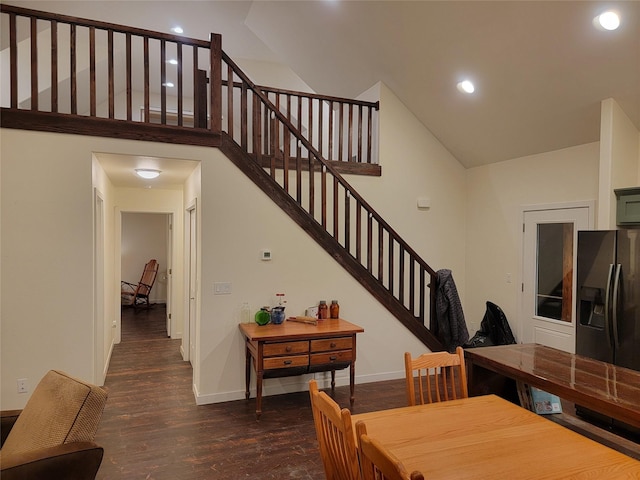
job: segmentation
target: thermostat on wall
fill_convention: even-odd
[[[429,209],[431,206],[431,202],[429,197],[419,197],[417,200],[417,207],[420,209]]]
[[[271,252],[270,250],[266,249],[262,250],[261,251],[261,260],[264,261],[269,261],[272,259]]]

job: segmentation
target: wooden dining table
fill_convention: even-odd
[[[438,403],[378,411],[353,415],[354,435],[356,422],[362,421],[366,424],[368,436],[378,440],[402,461],[409,472],[417,470],[422,472],[426,478],[463,480],[468,479],[599,479],[640,479],[640,462],[561,426],[495,395],[487,395]]]

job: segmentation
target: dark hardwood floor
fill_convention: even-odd
[[[182,360],[179,350],[181,341],[169,339],[166,335],[164,305],[155,305],[152,309],[135,314],[128,308],[122,312],[122,342],[115,346],[105,384],[109,391],[109,396],[95,441],[104,447],[105,454],[97,479],[189,480],[194,479],[323,479],[324,475],[316,440],[308,392],[265,397],[260,422],[255,419],[255,399],[200,406],[195,404],[192,388],[192,367]],[[406,405],[404,379],[356,385],[356,402],[351,410],[354,414]],[[578,420],[573,413],[573,405],[563,403],[564,413],[553,420],[636,458],[640,458],[640,446]],[[334,398],[341,406],[349,407],[349,386],[336,387]]]
[[[254,399],[199,406],[195,404],[192,388],[192,371],[190,363],[182,361],[179,349],[181,340],[167,339],[163,305],[155,305],[152,309],[134,314],[131,309],[124,309],[122,319],[122,342],[115,346],[105,384],[110,394],[95,440],[106,449],[97,479],[166,479],[179,480],[202,479],[323,479],[324,475],[316,440],[308,392],[264,397],[262,419],[256,420]],[[404,379],[356,386],[356,401],[351,412],[356,413],[405,405]],[[334,398],[342,406],[349,406],[349,386],[336,387]]]

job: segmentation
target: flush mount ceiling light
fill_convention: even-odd
[[[594,23],[601,28],[610,31],[615,30],[619,27],[620,23],[620,17],[616,12],[612,11],[608,11],[599,15],[594,19]]]
[[[171,32],[172,31],[177,34],[182,34],[184,32],[181,26],[175,26],[171,28]]]
[[[464,93],[469,94],[473,93],[475,90],[475,88],[473,84],[470,80],[466,80],[459,82],[457,85],[458,90]]]
[[[135,169],[136,174],[141,177],[145,179],[153,179],[159,176],[161,172],[159,170],[151,169]]]

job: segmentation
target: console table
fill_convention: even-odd
[[[498,346],[471,348],[464,350],[468,371],[469,395],[482,395],[490,393],[506,393],[496,391],[496,375],[520,381],[557,395],[576,404],[640,428],[640,372],[537,344],[516,344]]]
[[[356,334],[365,330],[361,327],[342,319],[327,319],[318,321],[315,325],[286,321],[280,325],[270,324],[260,326],[254,323],[238,325],[245,338],[246,354],[246,398],[250,399],[250,386],[251,366],[252,360],[256,373],[256,415],[259,419],[262,412],[262,383],[265,378],[292,376],[316,372],[331,371],[331,389],[335,389],[335,371],[350,367],[350,401],[353,406],[354,398],[355,364],[356,356]]]

